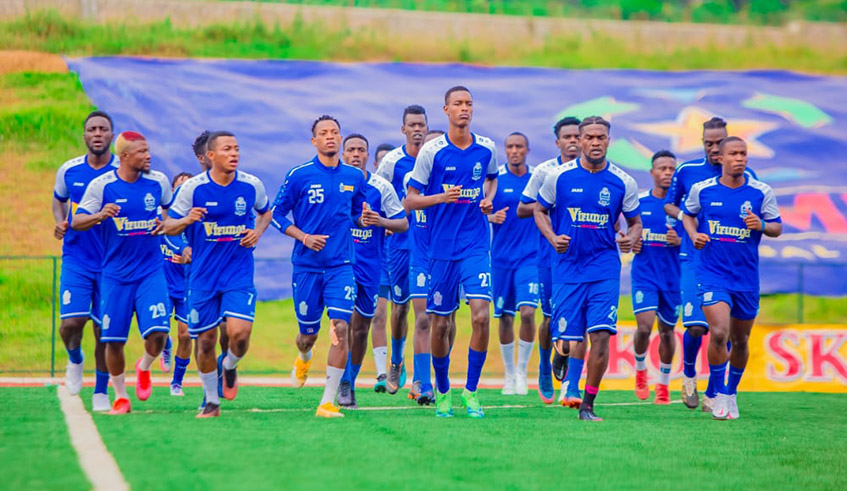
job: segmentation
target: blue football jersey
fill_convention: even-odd
[[[409,155],[406,151],[405,144],[403,146],[396,148],[385,155],[379,165],[376,174],[389,182],[392,186],[398,198],[401,202],[405,199],[406,193],[406,189],[404,184],[405,176],[412,171],[415,163],[415,158]],[[393,234],[387,238],[387,247],[391,249],[406,250],[410,249],[410,239],[409,234]]]
[[[563,164],[561,156],[560,156],[540,163],[532,169],[532,174],[529,181],[524,189],[520,199],[522,203],[532,204],[537,202],[538,193],[547,175]],[[539,232],[539,237],[537,261],[539,267],[549,268],[551,267],[555,250],[546,238]],[[526,220],[535,223],[533,217],[529,217],[523,220]],[[551,217],[556,211],[550,210]]]
[[[274,201],[272,225],[283,233],[292,224],[307,234],[328,235],[325,246],[319,253],[307,248],[299,240],[295,244],[291,259],[296,271],[322,271],[329,268],[352,263],[355,258],[351,230],[360,216],[365,198],[365,177],[360,169],[341,163],[336,168],[323,165],[316,156],[310,161],[290,170]],[[287,217],[291,213],[293,221]]]
[[[774,193],[768,185],[747,175],[745,184],[738,188],[733,189],[723,186],[716,177],[693,184],[684,204],[684,211],[688,216],[698,217],[698,232],[709,234],[710,240],[700,252],[696,268],[698,282],[702,285],[725,288],[736,291],[759,291],[758,247],[764,232],[748,229],[744,221],[747,209],[767,222],[782,222]]]
[[[446,134],[425,144],[420,151],[408,184],[425,195],[434,195],[442,193],[454,186],[462,186],[460,198],[454,203],[442,203],[426,209],[430,244],[429,253],[431,259],[448,260],[457,260],[481,253],[488,253],[490,249],[488,218],[480,212],[479,203],[484,197],[483,184],[486,178],[496,178],[498,174],[497,154],[494,142],[488,138],[473,134],[473,143],[463,151],[451,143]]]
[[[114,170],[119,166],[118,158],[113,154],[109,163],[100,169],[94,170],[88,163],[87,154],[65,162],[58,170],[54,187],[54,197],[61,202],[66,202],[70,199],[69,218],[74,215],[90,182],[102,175]],[[75,231],[69,227],[66,232],[63,239],[62,259],[63,263],[70,263],[90,271],[100,271],[103,255],[103,246],[100,231],[101,227],[98,225],[86,231]]]
[[[253,248],[246,248],[240,245],[244,231],[254,227],[253,209],[260,214],[269,210],[269,201],[263,184],[256,176],[237,170],[234,178],[227,186],[222,186],[213,181],[208,170],[188,180],[181,185],[169,213],[172,218],[179,219],[187,216],[193,207],[205,208],[207,212],[203,219],[188,226],[183,233],[192,249],[192,263],[189,274],[189,281],[192,291],[221,291],[252,288],[254,271]]]
[[[358,283],[363,285],[378,286],[380,281],[381,263],[383,256],[384,228],[372,226],[361,228],[355,225],[351,228],[355,251],[354,274]],[[370,172],[364,187],[365,200],[371,209],[385,218],[393,219],[406,217],[405,212],[391,184],[385,179]],[[404,235],[405,233],[391,235]]]
[[[628,218],[638,216],[640,211],[636,181],[632,177],[611,162],[600,172],[592,173],[580,166],[580,158],[561,166],[547,176],[538,196],[539,203],[547,209],[557,209],[551,216],[553,230],[558,235],[564,234],[571,237],[569,248],[565,253],[555,255],[553,265],[553,283],[580,283],[611,279],[619,279],[621,264],[615,239],[616,233],[614,225],[621,212]]]
[[[706,158],[702,158],[685,162],[675,170],[669,190],[666,198],[666,202],[677,206],[682,209],[687,196],[694,184],[715,177],[720,177],[722,170],[722,166],[710,164]],[[692,259],[696,258],[697,252],[686,233],[684,234],[683,241],[681,245],[680,255],[683,260]],[[755,179],[757,177],[753,169],[747,168],[746,173]]]
[[[532,264],[536,264],[539,245],[539,231],[532,219],[521,219],[517,217],[517,210],[523,190],[529,183],[532,173],[530,169],[522,176],[518,176],[511,172],[508,165],[500,167],[497,191],[493,200],[493,208],[495,212],[507,207],[506,220],[501,224],[491,224],[492,232],[492,239],[491,252],[492,264],[499,268],[515,269]]]
[[[634,255],[631,271],[632,285],[648,290],[679,292],[680,288],[680,267],[679,246],[668,246],[667,241],[668,226],[672,227],[681,238],[685,233],[681,221],[667,215],[664,210],[665,198],[655,198],[651,190],[640,195],[641,218],[643,227],[642,234],[642,249],[640,253]]]
[[[92,214],[99,213],[105,204],[112,203],[121,207],[118,215],[103,221],[101,231],[104,248],[104,255],[101,259],[103,277],[126,283],[135,282],[145,278],[154,272],[162,270],[161,248],[161,238],[151,234],[156,227],[159,207],[166,208],[170,206],[172,198],[171,187],[165,175],[157,171],[142,174],[135,182],[130,183],[123,180],[117,175],[117,169],[92,180],[77,209],[77,213]]]
[[[175,298],[182,298],[186,296],[186,289],[188,265],[174,262],[174,257],[181,256],[188,244],[183,233],[178,236],[162,236],[160,247],[164,261],[164,272],[168,287],[169,296]]]

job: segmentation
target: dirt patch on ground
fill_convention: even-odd
[[[15,50],[0,50],[0,75],[18,72],[38,72],[63,73],[68,71],[67,67],[61,56],[55,54],[31,51]]]

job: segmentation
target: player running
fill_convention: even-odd
[[[73,396],[80,392],[83,382],[83,363],[84,357],[81,346],[82,334],[86,321],[91,318],[94,329],[96,379],[91,408],[96,411],[108,411],[111,407],[108,392],[109,375],[105,358],[105,345],[101,343],[100,314],[100,292],[99,285],[101,277],[103,250],[99,229],[84,231],[69,230],[69,219],[75,212],[92,180],[117,168],[118,160],[112,153],[110,147],[113,136],[113,121],[107,113],[95,110],[85,118],[83,136],[88,152],[84,155],[65,162],[58,170],[55,183],[52,204],[52,211],[55,222],[54,237],[63,241],[60,283],[60,334],[69,357],[65,377],[65,387]]]
[[[492,212],[491,200],[496,193],[498,172],[496,147],[493,141],[469,131],[473,110],[472,95],[466,87],[456,86],[446,91],[444,109],[449,121],[448,134],[433,140],[423,147],[416,160],[407,191],[407,207],[416,210],[427,209],[427,222],[429,235],[430,281],[426,312],[434,314],[431,337],[432,358],[436,379],[436,417],[451,417],[453,413],[449,381],[450,317],[459,305],[459,288],[461,285],[470,305],[473,330],[469,346],[467,382],[461,399],[470,417],[480,418],[484,415],[476,390],[486,357],[489,338],[489,306],[491,298],[490,248],[487,215]]]
[[[544,403],[550,404],[554,401],[555,393],[552,379],[554,372],[557,379],[563,382],[560,401],[563,405],[577,409],[582,401],[579,386],[586,350],[586,342],[559,343],[554,359],[555,363],[555,371],[550,361],[553,349],[550,331],[550,322],[553,311],[551,302],[552,286],[552,267],[554,251],[545,237],[541,236],[539,240],[538,253],[538,271],[540,300],[543,317],[538,333],[540,357],[539,372],[539,395]],[[517,212],[518,218],[529,218],[534,216],[538,193],[547,175],[565,163],[577,158],[580,154],[579,137],[579,119],[572,117],[565,117],[558,121],[553,129],[560,155],[536,166],[524,191]]]
[[[494,299],[494,317],[499,319],[499,336],[501,352],[505,368],[505,382],[502,391],[504,395],[526,395],[528,391],[526,378],[527,368],[534,344],[535,334],[535,313],[539,300],[537,257],[540,233],[532,220],[519,220],[516,214],[521,195],[532,175],[526,164],[526,157],[529,152],[528,137],[515,131],[505,139],[507,165],[500,167],[497,192],[493,200],[493,208],[496,212],[487,217],[492,224],[492,241],[491,250]],[[514,319],[516,313],[520,315],[517,367],[515,361]]]
[[[408,303],[411,295],[410,288],[414,279],[410,278],[410,247],[411,239],[408,234],[388,235],[386,245],[392,296],[391,323],[391,363],[387,383],[388,394],[394,394],[405,384],[406,374],[404,362],[404,349],[407,332]],[[424,108],[418,105],[412,105],[405,108],[403,112],[401,130],[406,140],[405,144],[391,151],[383,158],[377,174],[390,182],[399,198],[403,201],[406,195],[404,179],[412,170],[425,138],[428,123]],[[424,391],[432,391],[431,379],[427,376],[421,381],[420,374],[429,373],[430,360],[429,319],[425,311],[415,310],[414,352],[414,382],[409,397],[415,399]]]
[[[219,417],[220,413],[219,382],[223,398],[233,400],[238,393],[237,364],[247,353],[255,315],[256,293],[253,279],[254,267],[253,250],[270,223],[269,201],[263,183],[253,175],[238,170],[240,150],[236,137],[228,131],[215,131],[208,136],[206,154],[212,166],[208,171],[186,181],[180,188],[165,224],[167,235],[177,235],[184,232],[192,251],[189,278],[188,306],[189,333],[196,338],[196,358],[206,403],[197,418]],[[229,342],[228,351],[216,358],[217,326],[226,318]],[[255,227],[252,211],[256,211]]]
[[[151,158],[147,141],[140,133],[128,131],[120,134],[115,143],[115,151],[120,159],[120,166],[92,181],[74,215],[71,226],[75,231],[86,231],[103,222],[100,232],[103,239],[102,278],[100,286],[102,315],[101,341],[106,344],[106,361],[116,396],[110,415],[125,414],[132,411],[125,384],[125,366],[124,349],[134,312],[142,338],[145,340],[145,353],[136,363],[136,395],[141,402],[147,400],[152,392],[150,369],[153,362],[163,349],[169,329],[167,285],[162,266],[159,236],[162,230],[162,223],[157,216],[159,206],[166,210],[173,198],[170,184],[164,174],[150,170]]]
[[[631,270],[632,286],[632,304],[637,323],[633,344],[636,373],[635,394],[641,400],[647,399],[650,393],[646,360],[653,323],[658,316],[660,370],[659,381],[655,387],[655,404],[670,404],[668,385],[675,348],[674,327],[678,318],[681,301],[679,283],[679,247],[683,231],[681,222],[666,215],[664,211],[665,198],[676,167],[676,157],[670,151],[662,150],[652,155],[652,167],[650,173],[654,182],[654,188],[639,195],[643,228],[641,237],[633,245],[634,257]]]
[[[701,337],[708,332],[708,325],[701,308],[698,296],[697,260],[699,255],[685,233],[680,251],[681,286],[682,298],[682,320],[685,331],[683,335],[683,365],[682,398],[684,404],[691,409],[697,408],[700,403],[696,382],[697,371],[696,364],[702,341]],[[692,186],[698,182],[721,175],[722,170],[718,157],[718,147],[727,136],[726,123],[722,118],[714,117],[703,123],[703,141],[706,157],[683,163],[677,168],[668,191],[665,211],[671,217],[681,220],[684,214],[681,208]],[[702,401],[702,411],[711,412],[716,391],[714,387],[708,385]],[[746,170],[752,177],[757,178],[750,168]]]
[[[354,222],[361,228],[379,224],[380,216],[365,204],[365,177],[361,170],[340,162],[339,148],[341,144],[340,125],[335,118],[324,114],[312,124],[312,144],[316,147],[317,155],[310,161],[290,170],[275,200],[273,208],[273,226],[296,240],[292,257],[294,268],[292,282],[295,311],[300,331],[296,339],[298,353],[292,373],[292,382],[295,387],[302,387],[306,382],[312,357],[312,348],[316,340],[325,305],[330,322],[330,333],[331,344],[327,358],[326,381],[324,393],[316,412],[317,417],[331,418],[344,416],[334,403],[347,361],[348,349],[348,331],[356,295],[356,283],[353,270],[354,246],[350,227]],[[293,220],[287,218],[291,212]]]
[[[388,356],[386,327],[387,315],[387,305],[390,298],[390,281],[389,277],[387,255],[383,254],[381,258],[380,286],[378,294],[378,300],[376,312],[372,320],[372,353],[377,374],[377,380],[374,386],[375,393],[386,393],[387,365]],[[396,147],[385,142],[377,146],[374,156],[374,171],[378,170],[381,162],[385,155]],[[384,245],[387,237],[383,234],[380,238]]]
[[[715,420],[738,419],[737,390],[749,357],[748,339],[759,309],[759,288],[758,247],[763,235],[778,237],[782,231],[780,214],[772,188],[745,173],[747,165],[747,144],[739,137],[726,137],[719,146],[719,160],[722,164],[722,175],[692,185],[684,205],[684,227],[695,248],[701,251],[696,270],[702,306],[711,335],[708,348],[711,384],[717,392],[712,411]],[[732,343],[731,353],[727,353],[727,339]],[[726,376],[727,359],[730,365],[727,381]]]
[[[538,227],[557,252],[553,265],[553,298],[554,314],[551,324],[553,342],[582,341],[587,332],[591,343],[585,393],[579,409],[579,420],[601,421],[594,411],[594,402],[609,361],[609,338],[616,333],[621,264],[618,248],[624,253],[629,252],[642,231],[636,180],[605,158],[609,143],[610,124],[601,117],[593,116],[583,120],[579,126],[581,155],[574,161],[564,164],[547,176],[539,193],[535,217]],[[615,222],[623,212],[629,231],[616,237]],[[552,221],[548,213],[553,207]]]
[[[177,347],[174,362],[174,372],[170,387],[171,396],[184,396],[182,385],[185,373],[190,362],[191,346],[192,342],[188,330],[188,315],[186,286],[188,278],[188,265],[191,260],[191,248],[188,244],[185,235],[173,236],[162,235],[161,249],[164,260],[164,271],[168,289],[169,303],[167,307],[167,313],[172,313],[177,323]],[[174,193],[186,181],[193,176],[189,173],[183,172],[175,176],[172,182]],[[165,358],[170,356],[172,345],[169,336],[160,358],[163,366],[165,372]]]
[[[409,229],[405,213],[393,188],[388,181],[377,175],[367,171],[368,141],[362,134],[351,134],[344,138],[343,145],[342,161],[359,169],[364,173],[366,183],[364,187],[365,201],[370,209],[379,214],[378,224],[364,228],[353,227],[352,231],[355,254],[353,269],[357,288],[354,307],[350,325],[350,348],[337,399],[339,407],[356,409],[355,384],[367,349],[368,332],[377,307],[381,260],[384,255],[382,238],[386,229],[400,236]]]

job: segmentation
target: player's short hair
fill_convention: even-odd
[[[578,126],[581,134],[584,128],[590,125],[596,125],[594,124],[605,126],[609,131],[611,127],[609,122],[603,118],[599,116],[589,116],[582,120]]]
[[[195,156],[201,156],[206,153],[208,140],[211,133],[209,130],[204,130],[200,135],[196,137],[192,146]]]
[[[571,116],[567,116],[557,121],[553,128],[553,132],[557,139],[559,138],[559,134],[562,127],[567,126],[576,125],[578,128],[581,122],[578,118]]]
[[[213,149],[213,145],[216,141],[218,139],[222,137],[236,137],[232,132],[222,130],[220,131],[215,131],[210,133],[207,140],[206,145],[206,150],[210,150]]]
[[[424,115],[426,122],[427,120],[427,116],[425,110],[422,106],[418,105],[410,105],[405,108],[403,114],[402,119],[404,126],[406,121],[406,116],[410,114],[419,115]]]
[[[193,176],[191,173],[187,172],[180,172],[174,176],[171,182],[172,188],[176,183],[176,182],[182,178],[183,177],[192,178]]]
[[[395,146],[391,144],[387,143],[381,143],[376,147],[374,155],[376,157],[379,153],[384,151],[389,152],[392,150],[394,150]]]
[[[730,143],[736,142],[740,142],[746,144],[745,140],[739,137],[735,136],[729,136],[720,142],[718,150],[721,155],[724,151],[725,147]]]
[[[433,130],[429,130],[425,136],[431,136],[436,135],[440,136],[445,134],[444,130],[434,129]]]
[[[119,155],[132,143],[138,141],[146,141],[145,136],[138,132],[132,131],[125,131],[120,133],[116,139],[114,145],[115,149],[115,153]]]
[[[444,101],[445,105],[448,103],[450,95],[455,92],[459,92],[463,91],[467,92],[472,95],[470,90],[466,87],[464,86],[458,85],[450,88],[446,91],[444,97]]]
[[[311,132],[313,136],[316,136],[316,128],[319,123],[323,121],[333,121],[337,126],[340,132],[341,128],[340,122],[334,117],[326,114],[324,114],[315,119],[311,127]]]
[[[529,141],[527,136],[523,133],[518,131],[514,131],[507,136],[507,138],[513,136],[518,136],[522,137],[525,141],[526,147],[529,148]]]
[[[703,130],[716,129],[725,129],[727,126],[727,122],[723,119],[719,117],[713,117],[703,123]]]
[[[364,141],[366,145],[366,148],[369,148],[369,143],[367,139],[364,135],[357,133],[353,133],[351,134],[346,136],[343,140],[342,144],[342,148],[344,148],[345,147],[347,142],[352,139],[360,139]]]
[[[110,130],[114,131],[114,125],[112,117],[108,113],[99,110],[95,110],[88,114],[84,121],[84,128],[86,127],[89,120],[96,117],[100,117],[104,118],[109,121]]]
[[[657,159],[665,157],[668,157],[673,159],[676,160],[676,156],[671,151],[664,149],[658,151],[654,153],[650,161],[654,164]]]

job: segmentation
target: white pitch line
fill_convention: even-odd
[[[117,464],[103,442],[90,414],[86,410],[80,398],[69,394],[62,384],[56,388],[61,407],[65,417],[72,445],[76,452],[81,466],[91,484],[95,490],[129,490],[129,485],[125,480]]]

